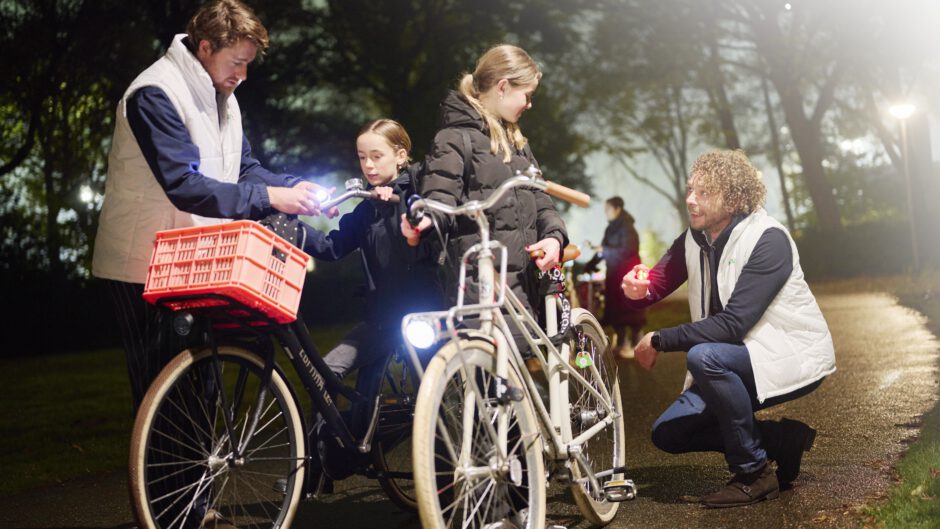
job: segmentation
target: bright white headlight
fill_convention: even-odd
[[[437,329],[433,321],[423,320],[418,320],[409,321],[405,329],[405,338],[411,345],[418,349],[426,349],[432,346],[435,342],[437,338]]]
[[[319,188],[314,192],[315,198],[317,202],[321,203],[326,201],[330,199],[330,194],[327,189]]]

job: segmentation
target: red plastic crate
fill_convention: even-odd
[[[143,297],[150,303],[168,297],[214,294],[228,296],[252,308],[260,310],[280,323],[295,321],[309,257],[302,251],[256,222],[248,221],[236,221],[214,225],[168,230],[157,232]],[[220,299],[195,298],[165,303],[173,310],[178,310],[224,304]]]

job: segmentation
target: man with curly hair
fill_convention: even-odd
[[[623,293],[639,307],[660,301],[687,281],[692,322],[647,334],[634,350],[638,364],[651,370],[660,351],[687,351],[688,371],[684,393],[653,423],[652,443],[668,453],[714,451],[723,453],[734,477],[719,490],[698,499],[707,507],[735,507],[779,497],[780,485],[788,485],[798,476],[803,453],[812,447],[816,430],[797,420],[765,421],[755,419],[753,412],[806,395],[835,370],[834,348],[826,322],[804,278],[796,246],[784,226],[769,216],[762,207],[767,192],[760,175],[742,151],[719,150],[700,155],[691,168],[686,201],[691,228],[678,237],[652,270],[638,264],[622,280]]]

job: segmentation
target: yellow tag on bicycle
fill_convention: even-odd
[[[584,369],[589,367],[593,365],[593,361],[590,355],[586,352],[581,351],[576,355],[575,364],[578,368]]]

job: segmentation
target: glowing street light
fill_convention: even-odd
[[[892,105],[888,110],[890,114],[900,122],[901,134],[902,161],[907,193],[907,199],[908,211],[910,219],[909,221],[914,269],[915,272],[920,270],[920,264],[918,244],[916,233],[915,218],[913,204],[911,177],[909,163],[907,124],[907,120],[915,113],[916,107],[912,104],[904,102]]]
[[[902,121],[908,119],[916,111],[916,107],[912,104],[908,103],[898,103],[900,104],[895,104],[889,107],[888,112],[895,118]]]

